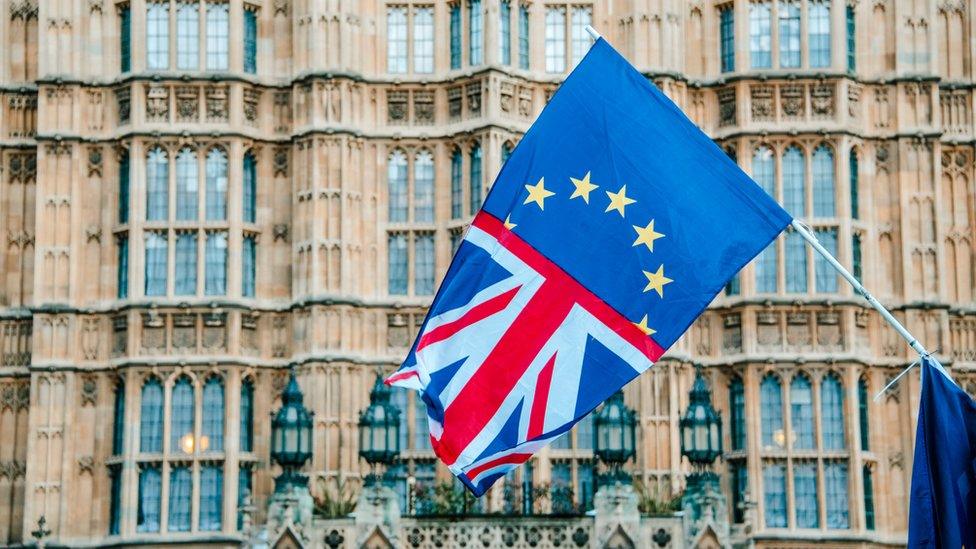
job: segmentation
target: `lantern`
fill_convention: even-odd
[[[722,422],[719,414],[712,405],[710,390],[702,374],[699,367],[689,397],[689,406],[680,422],[681,441],[682,453],[696,469],[703,470],[710,466],[722,453]]]
[[[636,413],[625,405],[622,390],[613,394],[596,414],[594,418],[594,452],[600,460],[612,468],[611,476],[612,480],[623,480],[621,466],[627,461],[635,456]]]
[[[311,458],[312,438],[312,414],[303,406],[303,395],[292,370],[287,385],[282,395],[282,406],[272,419],[271,458],[282,467],[284,473],[275,480],[276,492],[282,491],[291,486],[307,486],[307,477],[296,472]]]
[[[400,454],[400,410],[391,403],[391,389],[383,383],[382,377],[378,375],[370,394],[370,405],[361,412],[358,423],[359,435],[359,455],[372,466],[392,464]]]

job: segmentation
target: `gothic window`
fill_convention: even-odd
[[[469,196],[470,204],[470,208],[469,213],[472,215],[476,214],[480,208],[482,203],[482,152],[480,144],[475,144],[472,148],[469,155],[469,178],[470,192]]]
[[[171,393],[170,416],[170,448],[172,452],[181,451],[185,453],[192,453],[195,445],[194,432],[194,389],[191,380],[185,376],[181,376],[174,385]]]
[[[545,31],[545,47],[546,71],[550,73],[557,73],[564,72],[566,68],[565,34],[566,30],[566,8],[561,6],[551,6],[546,8]]]
[[[124,73],[131,71],[131,9],[127,6],[121,9],[120,18],[120,72]]]
[[[403,6],[395,6],[387,8],[387,70],[391,73],[407,73],[407,57],[408,53],[407,42],[407,8]]]
[[[771,53],[772,48],[771,27],[771,7],[769,1],[759,1],[750,3],[750,62],[753,69],[771,68],[772,64]]]
[[[243,452],[253,452],[253,430],[254,408],[254,382],[250,379],[245,379],[241,384],[240,407],[240,412],[239,416],[240,424],[240,450]]]
[[[856,69],[856,36],[855,7],[852,5],[847,5],[845,14],[846,16],[846,35],[847,57],[847,70],[853,73]]]
[[[150,231],[145,233],[145,285],[144,292],[146,296],[162,296],[166,294],[167,288],[168,252],[168,242],[164,232]]]
[[[176,237],[174,291],[175,295],[195,295],[197,291],[197,234],[195,230],[188,232],[179,232]]]
[[[249,463],[241,463],[238,474],[238,504],[237,529],[240,531],[244,529],[244,520],[245,512],[244,508],[248,497],[253,503],[253,473],[252,471],[253,465]],[[406,507],[401,508],[406,510]]]
[[[252,235],[248,235],[243,238],[242,247],[242,297],[254,297],[256,292],[256,237]]]
[[[415,295],[432,295],[434,287],[434,235],[431,233],[416,233],[414,243],[415,264],[414,265],[414,291]]]
[[[191,522],[192,476],[190,468],[186,466],[178,466],[170,469],[169,476],[169,492],[168,521],[167,530],[173,532],[185,532],[190,530]]]
[[[123,299],[128,297],[128,272],[129,242],[128,235],[124,233],[117,236],[117,298]]]
[[[155,453],[162,452],[163,428],[163,387],[157,378],[151,378],[142,386],[140,412],[140,444],[139,451],[143,453]]]
[[[208,2],[206,12],[207,70],[227,70],[229,66],[229,17],[228,4],[221,2]]]
[[[786,482],[785,465],[777,462],[768,462],[763,464],[763,491],[765,514],[765,527],[770,528],[783,528],[787,527],[786,506]]]
[[[147,4],[146,28],[147,36],[146,40],[147,68],[151,70],[169,69],[169,3],[151,2]]]
[[[206,160],[206,219],[210,221],[227,219],[228,160],[226,152],[219,148],[213,148],[208,152]]]
[[[815,273],[816,291],[819,293],[833,293],[838,291],[838,274],[825,258],[819,254],[816,254],[815,261]],[[837,256],[837,228],[822,228],[815,231],[817,238],[827,251],[832,255]]]
[[[120,534],[121,516],[122,474],[121,464],[113,464],[109,466],[110,492],[109,527],[109,535],[116,535]]]
[[[202,426],[201,451],[222,451],[224,447],[224,387],[219,377],[210,377],[204,385],[203,392],[202,415]]]
[[[595,482],[594,463],[591,461],[579,461],[577,469],[577,488],[575,491],[578,495],[578,500],[580,505],[581,511],[589,511],[593,509],[595,489]]]
[[[796,525],[800,528],[819,528],[819,513],[817,491],[817,465],[815,461],[795,461],[792,470],[794,481],[794,500],[796,519]]]
[[[804,187],[805,175],[805,166],[804,155],[797,146],[790,146],[784,152],[782,158],[782,169],[783,207],[790,213],[797,216],[803,216],[806,212],[806,204]]]
[[[428,151],[422,151],[414,157],[414,221],[421,222],[432,222],[434,218],[434,162],[432,154]]]
[[[793,449],[813,449],[815,445],[814,436],[813,397],[810,379],[801,374],[795,377],[791,383],[790,390],[791,419],[793,442]]]
[[[452,155],[451,164],[451,219],[460,219],[462,216],[463,200],[463,192],[462,188],[463,178],[463,169],[462,165],[463,159],[460,149],[455,149]]]
[[[473,66],[479,65],[483,63],[483,24],[481,6],[481,0],[469,0],[468,5],[469,24],[468,29],[469,45],[469,64]]]
[[[158,465],[143,465],[139,474],[137,521],[137,533],[152,533],[159,532],[160,528],[161,493],[161,473]]]
[[[827,145],[820,145],[815,150],[812,157],[813,203],[814,208],[813,215],[817,217],[834,217],[835,211],[834,154]],[[797,213],[802,216],[802,211]]]
[[[197,70],[199,65],[199,35],[200,27],[199,4],[192,2],[180,2],[177,8],[176,26],[177,44],[177,68],[181,70]]]
[[[389,218],[389,222],[407,222],[408,202],[408,196],[407,192],[408,182],[407,159],[404,153],[399,150],[395,150],[390,156],[388,160]]]
[[[169,170],[167,154],[162,148],[157,147],[150,150],[147,157],[146,170],[146,195],[147,199],[146,214],[146,221],[166,220],[168,216],[168,204]]]
[[[176,219],[183,221],[198,220],[199,189],[198,184],[198,161],[195,152],[189,148],[184,148],[177,155],[175,164],[176,178]]]
[[[826,526],[830,529],[845,529],[849,527],[848,467],[846,461],[832,460],[824,463],[824,478],[826,510]]]
[[[748,469],[743,461],[739,460],[731,460],[729,463],[729,470],[730,492],[732,495],[732,512],[733,522],[738,524],[744,522],[744,511],[743,506],[745,494],[748,490]]]
[[[745,449],[746,433],[745,406],[744,386],[741,378],[736,377],[731,381],[729,390],[730,392],[729,400],[730,404],[730,424],[731,446],[733,451]]]
[[[830,8],[830,0],[811,0],[808,5],[809,59],[810,68],[820,68],[830,66],[831,57]]]
[[[112,441],[112,455],[121,455],[124,449],[125,419],[125,385],[124,381],[120,381],[115,385],[113,418]]]
[[[586,31],[586,27],[592,23],[592,8],[588,6],[574,6],[572,9],[572,32],[571,36],[572,56],[572,61],[575,66],[584,56],[590,48],[591,42],[589,35]]]
[[[519,10],[519,67],[524,70],[528,70],[530,65],[529,46],[529,11],[526,5],[520,3]]]
[[[243,67],[245,72],[252,74],[256,74],[257,62],[257,15],[253,10],[245,9],[244,14],[244,38]]]
[[[450,63],[451,69],[459,69],[461,65],[461,10],[459,2],[450,6]]]
[[[256,160],[253,152],[247,152],[243,158],[243,190],[242,194],[243,206],[243,220],[247,223],[256,223],[256,217],[257,188],[256,167]]]
[[[775,449],[784,447],[783,430],[783,413],[781,384],[778,378],[769,373],[762,381],[760,391],[761,407],[762,446],[766,449]]]
[[[501,64],[506,65],[511,65],[511,0],[503,0],[500,2],[499,17],[499,59]]]
[[[555,513],[571,513],[573,510],[573,502],[570,496],[572,483],[572,468],[570,463],[565,461],[557,461],[552,463],[550,485],[550,500],[552,503],[552,511]]]
[[[205,294],[209,296],[226,294],[227,262],[227,233],[222,231],[207,232],[205,256]]]
[[[851,215],[854,220],[859,219],[859,183],[858,158],[856,150],[851,149],[849,159],[849,172]]]
[[[414,71],[418,73],[432,73],[434,60],[434,26],[433,7],[417,7],[413,13],[413,49]]]
[[[852,237],[852,274],[858,281],[862,281],[863,274],[862,261],[862,248],[860,235],[854,234]]]
[[[780,2],[778,7],[779,13],[779,51],[781,68],[800,68],[801,60],[800,8],[798,0]]]
[[[860,435],[860,450],[867,451],[870,449],[869,438],[870,433],[869,428],[869,409],[867,381],[863,378],[858,380],[858,404]]]
[[[119,223],[124,224],[128,222],[129,218],[130,172],[130,167],[128,151],[124,151],[120,154],[119,165],[119,184],[118,215]]]
[[[221,465],[206,465],[201,467],[200,480],[200,494],[199,527],[200,531],[215,531],[220,529],[222,524],[223,469]]]
[[[407,295],[407,290],[408,261],[407,252],[407,236],[403,233],[390,233],[388,237],[388,293],[391,295]]]
[[[721,72],[731,72],[735,70],[735,49],[734,26],[734,12],[732,4],[728,4],[719,8],[720,24],[720,50]]]
[[[834,374],[828,374],[821,383],[821,415],[823,447],[826,450],[843,450],[845,446],[845,430],[843,406],[843,388],[840,379]]]
[[[795,231],[788,231],[785,236],[785,250],[786,256],[785,261],[787,288],[787,292],[792,293],[804,293],[808,291],[807,276],[807,255],[806,244],[801,235]]]
[[[870,531],[875,531],[875,520],[874,497],[872,469],[867,465],[863,465],[863,478],[864,501],[865,517],[865,528]]]

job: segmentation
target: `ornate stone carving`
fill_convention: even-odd
[[[79,474],[87,474],[91,475],[93,473],[94,465],[94,458],[90,455],[80,457],[77,461],[79,469]]]
[[[462,88],[458,86],[447,89],[448,103],[448,112],[450,120],[456,120],[460,118],[462,113]]]
[[[176,115],[177,121],[186,122],[196,122],[199,118],[199,88],[195,86],[181,86],[176,88]]]
[[[253,125],[256,123],[258,114],[258,107],[261,95],[261,91],[257,89],[245,89],[243,96],[243,112],[245,120],[248,124]]]
[[[175,352],[195,352],[197,347],[197,331],[196,327],[197,321],[197,314],[177,314],[173,316],[173,348]]]
[[[202,341],[203,346],[206,351],[224,350],[226,346],[226,313],[214,312],[204,314],[204,323]]]
[[[162,316],[154,311],[142,316],[143,323],[141,337],[141,345],[143,354],[152,354],[162,352],[165,348],[166,344],[165,339],[165,322]]]
[[[735,353],[742,351],[741,315],[737,313],[723,315],[723,351]]]
[[[803,85],[785,85],[780,87],[780,97],[781,109],[784,116],[788,118],[798,118],[803,116],[805,111],[805,98]]]
[[[169,88],[161,85],[150,85],[147,92],[146,101],[146,113],[148,121],[153,122],[163,122],[168,121],[169,113]]]
[[[422,125],[433,125],[435,114],[434,103],[434,96],[433,92],[427,91],[416,91],[413,96],[414,108],[414,123]]]
[[[112,319],[112,341],[111,353],[114,358],[125,354],[127,347],[127,317],[124,315],[118,315]]]
[[[241,319],[241,345],[244,350],[253,354],[259,350],[258,331],[258,325],[259,313],[255,312],[249,314],[242,314]]]
[[[98,386],[96,378],[91,375],[86,375],[81,378],[81,402],[82,406],[91,405],[95,405],[97,400],[97,392]]]
[[[12,153],[9,157],[9,182],[13,184],[20,183],[27,184],[34,183],[36,179],[36,155],[29,153]]]
[[[774,117],[773,100],[773,87],[766,85],[751,86],[751,108],[753,120],[770,120]]]
[[[275,176],[287,177],[288,173],[288,147],[277,147],[274,149],[273,164],[273,172]]]
[[[858,119],[860,114],[860,109],[859,109],[862,90],[862,86],[852,83],[850,83],[848,87],[848,116],[853,119]]]
[[[228,91],[226,85],[212,85],[206,88],[206,116],[208,122],[226,122],[228,119]]]
[[[282,224],[275,224],[272,229],[273,241],[283,241],[288,242],[289,228],[288,224],[280,223]]]
[[[101,147],[97,146],[92,146],[88,148],[88,177],[102,177],[102,170],[103,156]]]
[[[466,89],[467,99],[467,111],[470,116],[480,116],[482,111],[481,102],[482,91],[480,82],[475,82],[467,85]]]
[[[287,330],[288,326],[288,320],[285,314],[276,314],[272,320],[272,356],[276,358],[281,358],[285,356],[288,351],[289,345],[289,339]]]
[[[407,114],[408,94],[404,91],[393,91],[391,90],[387,92],[387,99],[388,121],[391,124],[402,124],[407,122]]]
[[[24,477],[26,473],[26,462],[15,460],[11,460],[9,461],[0,461],[0,478],[4,478],[11,482]]]
[[[119,124],[128,124],[130,117],[130,90],[127,88],[120,88],[115,90],[115,94],[117,103],[118,115],[118,120]]]
[[[730,87],[719,90],[717,94],[719,109],[719,126],[727,126],[736,124],[736,93],[735,88]]]
[[[519,92],[519,101],[518,105],[519,109],[519,115],[526,118],[531,116],[532,112],[532,89],[528,87],[520,87]]]
[[[820,118],[828,118],[834,116],[834,86],[829,84],[819,84],[812,87],[811,97],[811,104],[813,115]]]
[[[25,21],[38,18],[38,5],[36,0],[23,0],[19,1],[15,0],[10,4],[10,14],[11,20],[21,19]]]
[[[512,112],[514,105],[514,101],[515,85],[509,82],[502,82],[500,86],[499,104],[502,112],[508,113]]]
[[[409,345],[409,334],[407,318],[403,313],[393,313],[388,316],[387,345],[390,349],[402,348]]]

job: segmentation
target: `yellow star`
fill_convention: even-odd
[[[578,179],[570,177],[571,182],[575,185],[575,189],[570,198],[571,199],[581,196],[588,205],[590,192],[599,187],[598,185],[592,184],[590,181],[591,172],[588,171],[585,175],[583,179]]]
[[[666,236],[662,233],[655,232],[654,225],[655,221],[652,219],[646,227],[633,226],[634,230],[637,232],[638,236],[632,246],[637,246],[644,243],[652,253],[653,251],[654,240]]]
[[[649,282],[642,292],[647,292],[654,289],[662,299],[663,297],[663,290],[665,285],[671,283],[673,280],[664,275],[664,269],[663,264],[659,266],[657,271],[653,273],[647,271],[643,271]]]
[[[509,213],[504,221],[504,227],[510,231],[514,229],[514,228],[518,225],[510,221],[510,215]]]
[[[525,185],[526,190],[529,192],[529,195],[522,204],[528,204],[531,202],[535,202],[540,208],[540,210],[544,210],[544,200],[549,197],[556,194],[544,188],[544,177],[542,177],[536,185]]]
[[[616,193],[613,193],[607,190],[606,193],[610,199],[610,203],[605,211],[605,213],[615,210],[619,212],[623,218],[625,214],[625,207],[630,204],[635,203],[636,201],[626,196],[625,192],[626,190],[626,184]]]
[[[650,336],[656,333],[656,330],[649,327],[647,323],[648,321],[648,316],[645,314],[640,322],[634,322],[633,324],[638,328],[646,335]]]

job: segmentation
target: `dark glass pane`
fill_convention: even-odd
[[[131,12],[130,8],[126,7],[121,10],[120,17],[120,71],[124,73],[131,70]]]
[[[221,380],[213,376],[205,383],[203,391],[202,430],[202,436],[206,438],[201,440],[201,450],[219,451],[223,450],[224,428],[224,388]],[[205,439],[207,446],[202,446]]]
[[[142,389],[140,415],[140,452],[162,452],[163,404],[163,388],[158,379],[153,378],[146,382]]]
[[[115,390],[113,424],[113,455],[119,455],[123,452],[124,446],[125,418],[125,385],[123,381],[116,385]]]
[[[245,380],[242,384],[241,388],[240,429],[240,451],[247,452],[253,451],[253,410],[254,386],[252,380]]]
[[[185,467],[175,467],[170,470],[169,486],[168,531],[177,532],[190,531],[191,502],[192,494],[192,477],[190,469]]]
[[[257,17],[255,12],[247,10],[244,13],[244,71],[252,74],[256,73],[257,43]]]

